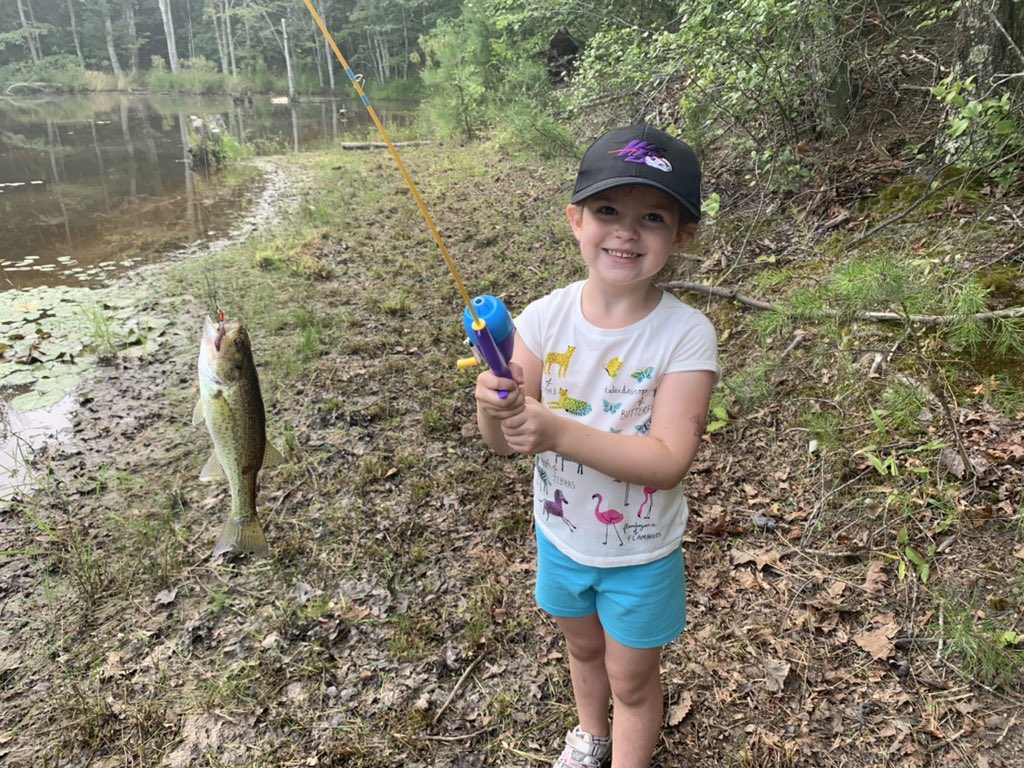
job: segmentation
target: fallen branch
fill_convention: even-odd
[[[956,181],[962,180],[964,175],[955,176],[935,187],[935,181],[943,171],[950,167],[948,164],[938,169],[929,181],[924,193],[915,201],[905,209],[890,217],[847,244],[845,252],[849,253],[868,240],[880,231],[894,223],[905,218],[927,200],[936,192]]]
[[[468,677],[484,658],[487,652],[486,647],[474,660],[463,673],[449,694],[447,698],[435,715],[432,722],[433,726],[437,724],[453,700],[459,690]]]
[[[383,142],[342,142],[339,147],[344,150],[386,149],[389,146]],[[429,145],[433,142],[426,140],[420,140],[416,141],[393,142],[392,146],[399,147],[418,146]]]
[[[741,304],[766,311],[785,312],[781,306],[762,301],[742,294],[735,288],[726,288],[682,281],[674,281],[660,285],[664,288],[684,292],[697,293],[734,300]],[[906,315],[895,312],[871,311],[863,311],[852,314],[849,319],[876,322],[907,322],[927,326],[939,326],[966,319],[957,315]],[[1024,306],[976,313],[968,317],[979,321],[1024,318]],[[844,314],[834,310],[824,310],[801,317],[811,320],[838,317]]]
[[[397,738],[404,739],[411,741],[421,741],[451,743],[473,740],[479,736],[496,729],[498,725],[490,725],[480,729],[466,734],[446,736],[441,735],[421,734],[410,734],[396,733],[392,734]]]
[[[44,82],[18,82],[10,85],[5,91],[5,95],[11,95],[15,89],[19,89],[23,88],[28,89],[32,89],[40,91],[46,91],[48,88],[48,84]]]
[[[726,288],[682,281],[673,281],[660,286],[666,289],[674,289],[684,292],[699,293],[734,300],[741,304],[755,308],[770,311],[781,311],[780,307],[739,293],[737,288]]]

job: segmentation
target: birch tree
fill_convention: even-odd
[[[35,36],[34,31],[27,18],[24,0],[17,0],[17,7],[22,27],[24,39],[29,51],[32,62],[37,64],[40,60],[41,56],[37,40]]]
[[[85,63],[85,59],[82,50],[78,29],[77,19],[75,7],[76,0],[67,0],[67,4],[73,41],[77,57],[84,69]]]
[[[109,8],[106,2],[102,2],[101,6],[107,50],[113,74],[120,81],[123,77],[123,71],[118,60]]]
[[[137,33],[134,8],[135,0],[122,0],[122,7],[129,37],[129,64],[131,75],[137,75],[139,71],[139,51],[140,43]]]
[[[171,0],[157,0],[162,19],[167,44],[168,58],[168,64],[172,73],[176,73],[180,71],[180,67],[176,45],[173,16],[171,5]]]
[[[296,99],[296,89],[289,47],[289,43],[286,25],[286,19],[281,17],[282,45],[286,66],[289,95],[289,100],[294,103]]]

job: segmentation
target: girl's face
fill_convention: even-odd
[[[680,225],[679,205],[671,197],[656,189],[641,185],[612,188],[589,198],[579,205],[569,205],[567,214],[591,278],[600,280],[612,286],[626,287],[642,283],[650,284],[676,249],[694,237],[696,224]]]

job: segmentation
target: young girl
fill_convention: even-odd
[[[518,318],[510,381],[485,370],[477,379],[478,422],[486,444],[496,452],[534,454],[534,512],[538,549],[536,600],[553,617],[566,639],[579,725],[569,733],[555,768],[597,767],[638,768],[649,766],[659,735],[664,706],[659,671],[661,647],[680,635],[686,622],[684,566],[681,542],[689,511],[681,486],[704,432],[711,390],[719,378],[715,331],[703,314],[657,288],[653,282],[671,254],[694,239],[700,215],[700,167],[689,146],[650,126],[636,125],[609,132],[597,140],[583,156],[567,215],[589,273],[586,280],[556,290],[528,306]]]

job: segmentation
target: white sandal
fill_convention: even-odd
[[[562,753],[553,765],[553,768],[601,768],[607,764],[611,755],[611,737],[594,737],[577,726],[574,730],[567,733],[565,739],[566,745]]]

